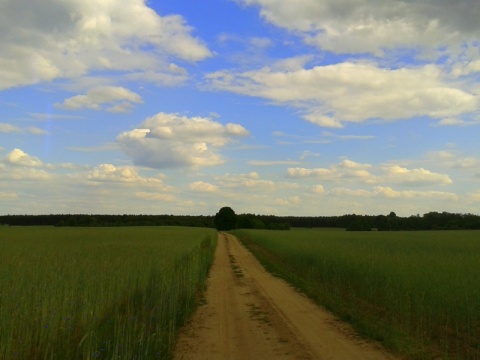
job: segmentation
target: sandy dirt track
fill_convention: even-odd
[[[206,295],[206,303],[200,306],[193,318],[181,332],[175,352],[175,359],[304,359],[363,360],[398,359],[377,345],[361,339],[346,325],[338,321],[330,314],[296,291],[284,281],[268,274],[250,252],[232,235],[220,233],[214,261],[210,273]]]

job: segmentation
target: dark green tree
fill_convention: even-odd
[[[234,211],[229,207],[222,207],[219,211],[215,216],[214,221],[216,229],[220,231],[226,231],[231,230],[236,228],[237,221],[237,217]]]

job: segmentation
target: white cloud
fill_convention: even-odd
[[[408,169],[395,165],[393,166],[384,167],[385,174],[382,178],[382,181],[395,184],[406,185],[411,185],[415,186],[422,185],[432,185],[436,184],[443,185],[448,185],[454,183],[451,179],[448,174],[444,174],[436,173],[430,171],[423,168],[413,169]]]
[[[267,161],[256,160],[255,160],[248,161],[248,164],[254,166],[268,166],[287,165],[297,165],[301,162],[297,161],[287,160]]]
[[[166,187],[163,182],[163,175],[159,175],[156,177],[144,177],[140,175],[135,167],[131,166],[115,166],[111,164],[101,164],[96,167],[87,173],[86,178],[88,182],[96,184],[105,183],[118,183],[128,185],[162,188],[164,190],[169,190],[170,188]]]
[[[480,200],[480,191],[476,192],[472,192],[467,194],[467,199],[470,201],[475,202],[479,202]]]
[[[140,199],[156,201],[172,202],[176,200],[175,196],[174,196],[170,194],[161,193],[145,192],[135,192],[135,196]]]
[[[456,118],[446,118],[441,120],[440,120],[437,125],[440,126],[454,126],[465,125],[467,122],[464,120]]]
[[[106,109],[113,112],[126,112],[132,109],[133,105],[132,103],[143,103],[141,96],[123,87],[109,86],[101,86],[93,88],[85,95],[77,95],[67,99],[62,103],[55,104],[55,107],[73,110],[84,109],[84,108],[96,110],[103,110],[102,105],[108,104],[110,107]]]
[[[387,0],[380,2],[373,0],[348,0],[340,2],[333,0],[318,1],[312,0],[287,1],[281,0],[242,0],[246,4],[259,6],[261,15],[269,22],[298,34],[308,43],[336,53],[372,53],[380,57],[387,51],[399,48],[408,48],[435,50],[446,46],[454,47],[463,45],[463,43],[476,40],[480,35],[478,20],[480,13],[476,2],[472,0],[461,0],[453,2],[446,0],[405,1]]]
[[[38,157],[32,156],[20,149],[16,148],[7,154],[3,160],[4,164],[0,163],[0,179],[24,181],[44,181],[53,179],[53,175],[42,169],[45,165]]]
[[[14,199],[18,197],[16,193],[12,193],[0,192],[0,199]]]
[[[480,169],[480,157],[468,156],[463,155],[459,152],[450,150],[441,150],[439,151],[434,151],[426,153],[426,159],[433,163],[437,166],[441,166],[449,168],[472,170]]]
[[[45,167],[50,170],[64,169],[65,170],[74,170],[78,169],[85,168],[85,166],[80,166],[73,163],[59,163],[55,164],[46,164]]]
[[[367,169],[370,169],[373,165],[357,163],[348,159],[344,159],[339,164],[335,164],[328,168],[315,168],[311,169],[305,168],[288,168],[286,176],[291,178],[317,177],[325,180],[332,181],[354,179],[367,183],[372,183],[376,181],[375,176],[370,173]]]
[[[372,198],[376,197],[392,199],[415,200],[427,199],[430,200],[444,200],[457,201],[459,198],[457,194],[451,192],[429,191],[401,191],[395,190],[390,187],[377,186],[371,191],[363,189],[334,188],[327,193],[331,195],[342,198],[358,197],[363,198]]]
[[[343,135],[338,136],[338,139],[343,140],[372,140],[376,138],[375,136],[371,135]]]
[[[12,165],[16,165],[28,167],[39,167],[43,165],[40,159],[36,158],[38,157],[31,156],[26,153],[20,149],[16,148],[6,155],[6,161]]]
[[[453,183],[448,174],[436,173],[423,168],[411,169],[405,168],[397,165],[383,166],[373,166],[369,164],[364,164],[358,163],[344,158],[340,163],[331,165],[329,168],[288,168],[286,175],[289,178],[304,178],[313,177],[322,179],[326,181],[350,181],[352,180],[370,184],[386,183],[407,186],[448,185]]]
[[[454,151],[448,150],[441,150],[439,151],[432,151],[426,154],[426,157],[429,159],[441,161],[448,161],[456,158],[456,155]]]
[[[17,126],[11,124],[5,123],[0,123],[0,133],[19,133],[26,132],[33,135],[43,135],[48,134],[48,131],[35,127],[29,127],[25,129],[23,129]]]
[[[254,37],[250,39],[250,43],[252,47],[261,49],[266,48],[267,48],[273,45],[273,41],[267,38],[255,37]]]
[[[300,168],[296,167],[298,168],[288,168],[287,171],[287,177],[294,178],[312,177],[315,176],[329,178],[336,174],[334,174],[334,170],[330,169],[322,168],[309,169],[305,168]]]
[[[160,113],[147,119],[136,129],[120,134],[116,139],[126,154],[132,157],[135,164],[148,166],[154,168],[161,168],[195,166],[209,166],[223,163],[223,158],[217,153],[218,149],[234,141],[235,138],[245,136],[249,134],[245,128],[237,124],[231,124],[223,125],[208,118],[194,117],[190,118],[173,114]]]
[[[22,130],[19,128],[11,124],[5,123],[0,123],[0,133],[10,133],[19,132]]]
[[[437,126],[466,126],[479,125],[480,121],[476,120],[467,120],[456,118],[444,118],[439,121],[436,125]]]
[[[206,193],[216,192],[218,189],[218,187],[212,184],[205,182],[201,181],[197,181],[192,183],[191,183],[189,187],[192,190],[196,192],[208,192]]]
[[[452,71],[452,75],[457,77],[460,76],[470,75],[471,74],[480,72],[480,59],[477,60],[469,61],[466,63],[460,63],[460,62],[456,64],[455,65]]]
[[[206,75],[209,88],[223,90],[268,99],[279,104],[292,105],[302,110],[306,120],[324,127],[341,128],[348,122],[361,123],[371,119],[380,119],[386,121],[393,121],[423,116],[441,120],[470,114],[478,110],[479,101],[475,95],[455,84],[451,83],[444,79],[440,68],[434,65],[396,69],[382,68],[372,63],[352,62],[345,62],[336,64],[289,71],[277,71],[270,67],[266,67],[259,70],[237,73],[230,71],[221,71]]]
[[[87,117],[78,115],[62,114],[42,113],[29,113],[29,115],[36,119],[43,120],[52,120],[63,119],[67,120],[74,119],[87,119],[85,118]]]
[[[0,173],[0,179],[14,180],[23,181],[45,181],[50,180],[53,178],[51,174],[41,169],[25,167],[12,167],[5,170],[8,168],[4,168]]]
[[[25,130],[27,130],[27,132],[33,135],[47,135],[49,132],[43,129],[41,129],[37,127],[29,127]]]
[[[312,187],[312,191],[317,194],[324,194],[325,192],[325,190],[323,186],[321,185],[316,185]]]
[[[290,196],[292,197],[284,198],[279,198],[275,200],[275,204],[278,206],[288,207],[289,206],[296,206],[301,205],[302,201],[300,197],[298,196]]]
[[[160,16],[147,6],[144,0],[123,0],[109,1],[83,0],[41,0],[33,2],[26,0],[5,0],[0,3],[0,46],[3,50],[0,54],[0,89],[37,83],[63,77],[78,77],[94,70],[166,72],[170,72],[168,59],[172,57],[195,62],[212,55],[202,42],[191,35],[193,30],[179,15]]]
[[[454,193],[449,192],[429,191],[397,191],[389,187],[375,187],[374,192],[375,195],[379,195],[391,199],[417,199],[421,198],[435,200],[449,200],[454,201],[458,200],[458,195]]]
[[[260,187],[267,190],[275,190],[275,184],[273,181],[261,179],[259,174],[256,172],[251,172],[246,174],[230,174],[228,173],[222,176],[217,177],[216,179],[222,187],[229,188],[258,188]]]
[[[370,197],[374,195],[372,192],[362,189],[356,189],[354,190],[346,188],[335,188],[328,192],[330,194],[341,197],[352,197],[350,196],[359,197]]]

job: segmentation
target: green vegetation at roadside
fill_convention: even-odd
[[[268,270],[284,278],[319,303],[350,323],[363,335],[380,341],[388,347],[413,359],[450,359],[479,360],[480,354],[480,231],[378,232],[350,232],[307,229],[296,229],[289,231],[238,230],[232,232],[252,251]]]
[[[199,301],[212,260],[216,241],[216,233],[213,229],[170,227],[100,228],[0,227],[0,359],[167,359],[171,357],[177,330],[192,313]]]

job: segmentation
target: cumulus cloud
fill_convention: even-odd
[[[201,181],[197,181],[190,184],[189,189],[196,192],[205,192],[209,193],[214,192],[218,190],[218,187],[212,184],[205,182]]]
[[[479,125],[480,121],[476,120],[467,120],[456,118],[444,118],[439,121],[436,125],[437,126],[466,126]]]
[[[20,149],[16,148],[17,149],[14,149],[6,155],[6,160],[9,164],[28,167],[39,167],[43,165],[40,159],[36,157],[32,156],[31,156]]]
[[[231,123],[224,125],[208,118],[194,117],[190,118],[174,114],[160,113],[147,119],[136,129],[122,133],[116,138],[121,147],[133,160],[135,164],[156,168],[164,168],[198,166],[208,166],[221,164],[224,160],[218,153],[218,149],[232,142],[237,138],[246,136],[250,133],[240,125]]]
[[[250,160],[252,161],[248,161],[249,166],[250,165],[257,166],[269,166],[288,165],[296,165],[300,163],[299,161],[287,160],[276,160],[270,161],[254,160]]]
[[[16,193],[12,193],[0,192],[0,199],[12,199],[17,198],[17,194]]]
[[[109,86],[101,86],[90,89],[86,95],[77,95],[67,99],[62,103],[56,103],[54,107],[72,110],[77,110],[86,108],[96,110],[103,110],[104,109],[103,105],[107,105],[107,110],[113,112],[126,112],[132,109],[134,103],[143,103],[141,96],[123,87]]]
[[[360,123],[373,119],[392,121],[424,116],[441,121],[447,118],[453,118],[470,114],[478,110],[479,101],[475,95],[444,78],[441,69],[435,65],[397,69],[383,68],[373,63],[357,62],[345,62],[330,65],[287,71],[278,71],[271,67],[240,73],[232,71],[220,71],[206,75],[206,80],[210,88],[224,90],[246,95],[259,97],[285,105],[292,105],[302,110],[307,121],[324,127],[341,128],[348,122]]]
[[[348,159],[344,159],[339,164],[335,164],[328,168],[314,168],[312,169],[296,167],[298,168],[288,168],[286,176],[290,178],[295,178],[316,177],[330,181],[353,179],[359,180],[363,182],[370,183],[375,182],[376,180],[375,176],[368,171],[373,165],[357,163]]]
[[[371,197],[375,194],[367,190],[361,189],[336,188],[335,188],[330,191],[329,190],[329,194],[340,197],[347,197],[345,198],[352,197]]]
[[[217,177],[216,179],[222,187],[229,188],[257,188],[261,187],[267,190],[275,190],[275,184],[273,181],[261,179],[259,174],[256,172],[251,172],[246,174],[226,174],[222,176]]]
[[[404,185],[432,185],[436,184],[441,185],[448,185],[454,183],[451,179],[448,174],[444,174],[436,173],[430,171],[423,168],[413,169],[408,169],[396,165],[392,166],[384,167],[385,173],[381,180],[384,182],[399,184]]]
[[[161,16],[147,6],[145,0],[123,0],[109,1],[83,0],[39,0],[34,2],[27,0],[5,0],[0,3],[0,46],[3,50],[0,54],[0,90],[12,87],[53,80],[62,77],[76,77],[84,75],[93,70],[105,70],[131,72],[170,72],[168,59],[172,57],[195,62],[211,56],[210,50],[199,40],[192,35],[193,30],[180,15]]]
[[[454,201],[458,200],[458,195],[454,193],[449,192],[431,191],[398,191],[393,189],[389,187],[375,187],[374,192],[375,195],[379,195],[387,198],[394,199],[412,199],[425,198],[435,200],[450,200]]]
[[[23,181],[45,181],[50,180],[54,177],[44,170],[35,168],[25,167],[12,167],[7,169],[9,171],[0,171],[0,179],[14,180]]]
[[[110,164],[100,164],[86,174],[86,180],[90,183],[100,184],[101,183],[117,183],[129,185],[152,187],[161,188],[165,190],[170,189],[163,184],[163,175],[159,175],[156,177],[145,177],[140,175],[135,167],[131,166],[117,166]]]
[[[22,130],[19,128],[11,124],[5,123],[0,123],[0,133],[10,133],[19,132]]]
[[[275,204],[278,206],[285,206],[283,207],[292,206],[296,206],[301,205],[302,201],[300,197],[298,196],[290,196],[292,197],[284,198],[279,198],[275,200]]]
[[[36,135],[47,135],[49,132],[43,129],[41,129],[37,127],[29,127],[26,129],[29,134]]]
[[[480,170],[480,157],[470,156],[466,156],[460,152],[451,150],[442,150],[438,151],[432,151],[427,153],[425,157],[428,162],[432,163],[436,166],[438,166],[456,169],[469,170]]]
[[[141,199],[155,201],[172,202],[176,200],[175,196],[174,196],[170,194],[163,193],[143,192],[135,192],[136,197]]]
[[[459,199],[458,195],[452,192],[430,191],[416,191],[412,190],[406,191],[401,191],[395,190],[390,187],[378,186],[371,191],[362,189],[334,188],[327,193],[337,197],[347,198],[351,197],[372,198],[376,197],[392,199],[400,199],[413,200],[418,199],[441,200],[450,200],[455,201]]]
[[[452,71],[452,75],[457,77],[459,76],[463,76],[472,74],[480,72],[480,59],[476,59],[478,60],[468,61],[464,63],[456,63]]]
[[[452,47],[461,46],[465,42],[474,42],[480,35],[478,21],[480,11],[475,0],[461,0],[453,2],[446,0],[405,1],[401,0],[387,0],[380,2],[373,0],[348,0],[339,2],[335,0],[301,0],[293,2],[281,0],[243,0],[244,4],[260,6],[260,15],[269,22],[298,34],[303,37],[306,42],[319,48],[337,53],[371,53],[381,57],[387,51],[399,48],[409,48],[433,50],[443,47]]]
[[[348,159],[344,159],[340,163],[331,165],[329,168],[288,168],[286,175],[289,178],[304,178],[313,177],[328,181],[342,181],[354,180],[370,184],[387,183],[405,186],[451,185],[453,182],[448,174],[436,173],[423,168],[411,169],[405,168],[397,165],[383,166],[374,166],[370,164],[365,164],[357,163]]]
[[[480,201],[480,191],[476,192],[472,192],[467,194],[467,198],[469,201],[476,202]]]
[[[0,179],[24,181],[44,181],[53,179],[53,175],[41,168],[46,166],[39,158],[28,154],[21,149],[15,148],[7,154],[3,160],[3,164],[0,162]]]
[[[294,178],[299,178],[308,177],[319,176],[319,177],[332,175],[333,171],[331,169],[321,168],[310,169],[297,167],[298,168],[288,168],[287,171],[287,177]]]
[[[25,132],[34,135],[43,135],[48,134],[48,131],[35,127],[29,127],[25,129],[23,129],[17,126],[7,123],[0,123],[0,133],[20,133]]]

